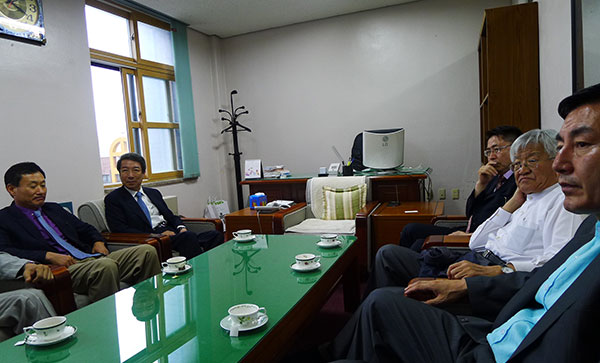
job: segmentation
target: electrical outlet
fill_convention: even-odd
[[[440,200],[442,200],[446,199],[446,189],[444,188],[440,188],[438,191],[438,195]]]
[[[455,200],[459,199],[459,189],[457,188],[453,189],[452,190],[452,199]]]

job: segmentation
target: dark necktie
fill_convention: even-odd
[[[503,176],[500,176],[495,189],[493,190],[496,191],[501,188],[501,186],[505,183],[507,179]]]

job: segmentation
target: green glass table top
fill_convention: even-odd
[[[220,362],[236,362],[243,358],[298,302],[348,249],[356,239],[351,236],[340,236],[341,246],[333,249],[324,249],[317,246],[319,236],[303,235],[259,235],[254,242],[242,243],[230,241],[189,261],[192,268],[189,272],[177,276],[159,275],[67,315],[69,324],[78,327],[75,336],[57,344],[46,347],[12,346],[15,342],[24,338],[24,334],[0,343],[2,362],[94,362]],[[238,338],[230,337],[228,332],[219,326],[220,321],[228,315],[227,311],[230,306],[242,303],[252,303],[266,308],[269,322],[256,329],[240,333]],[[291,269],[295,255],[306,252],[321,255],[321,268],[311,272],[296,272]]]

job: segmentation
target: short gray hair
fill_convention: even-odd
[[[550,158],[554,158],[557,153],[557,142],[556,137],[558,133],[556,130],[550,129],[540,130],[542,129],[533,129],[519,136],[511,145],[510,152],[511,161],[515,161],[516,154],[529,145],[535,144],[536,145],[541,145]]]

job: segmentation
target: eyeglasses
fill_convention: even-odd
[[[507,145],[499,147],[494,147],[490,149],[485,149],[484,151],[484,155],[485,157],[489,157],[492,153],[497,154],[498,154],[503,150],[511,146],[511,144]]]
[[[514,174],[515,173],[523,168],[523,167],[527,167],[531,170],[536,169],[541,161],[552,160],[555,158],[550,158],[541,160],[532,158],[529,159],[525,161],[516,161],[512,163],[510,167]]]

